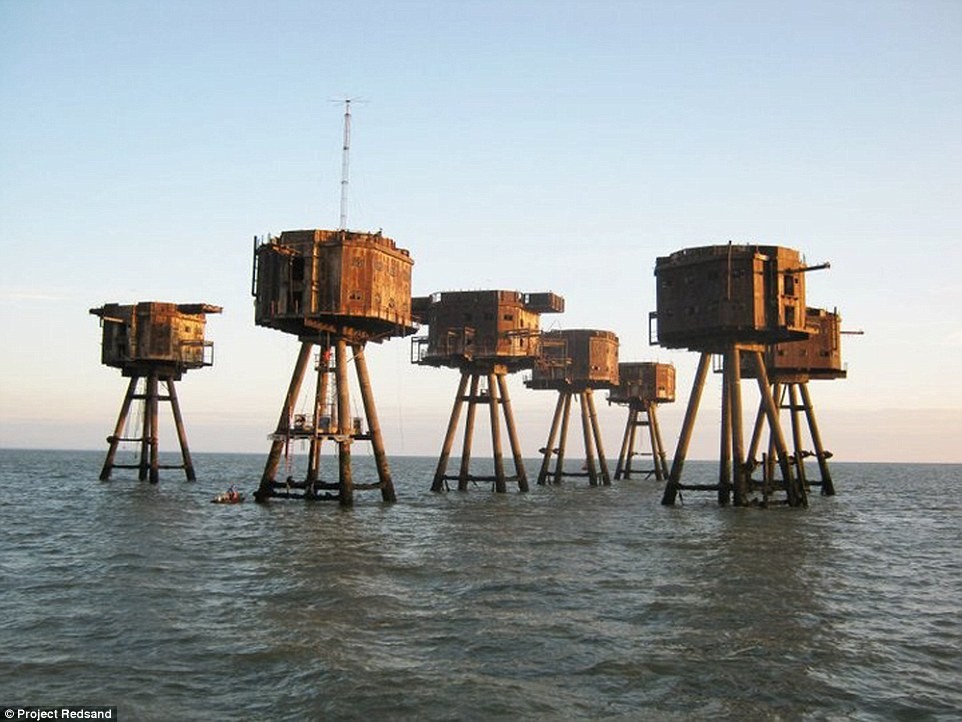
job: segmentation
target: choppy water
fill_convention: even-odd
[[[233,481],[252,491],[263,465],[263,455],[194,455],[200,481],[192,484],[168,470],[157,487],[134,480],[97,481],[102,453],[2,450],[0,468],[0,704],[116,704],[124,720],[499,719],[953,719],[962,708],[962,465],[833,465],[838,497],[813,497],[809,510],[718,508],[709,494],[688,493],[685,507],[660,507],[661,483],[617,481],[612,488],[590,488],[582,482],[501,496],[485,490],[431,495],[432,459],[392,458],[399,503],[383,506],[377,492],[365,492],[352,510],[287,501],[219,507],[207,501]],[[714,466],[691,464],[685,472],[712,476]]]

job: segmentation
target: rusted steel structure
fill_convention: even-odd
[[[783,476],[774,491],[785,492],[785,502],[794,507],[807,505],[806,488],[793,472],[763,356],[766,346],[805,339],[812,335],[807,323],[805,299],[805,272],[828,266],[806,266],[798,251],[786,247],[730,244],[686,249],[656,260],[657,311],[651,317],[657,320],[657,341],[661,346],[699,351],[701,355],[662,503],[672,505],[683,489],[717,490],[719,503],[750,504],[752,487],[743,436],[741,386],[742,356],[754,367],[764,414],[771,430],[773,450]],[[721,355],[723,372],[719,476],[717,484],[683,485],[681,476],[712,354]]]
[[[148,301],[128,305],[112,303],[88,311],[101,319],[102,343],[101,361],[104,365],[121,369],[123,376],[130,379],[113,434],[107,437],[108,450],[99,480],[108,481],[114,468],[137,468],[139,479],[158,483],[160,469],[183,469],[189,482],[196,479],[174,382],[189,370],[211,366],[213,362],[213,343],[205,339],[206,315],[221,313],[222,307],[201,303],[180,304]],[[170,403],[181,452],[182,463],[177,465],[161,465],[159,461],[159,424],[158,411],[160,400]],[[139,444],[139,461],[135,464],[122,464],[115,461],[120,442],[133,442]],[[135,401],[141,403],[142,419],[140,431],[125,432],[130,410]],[[167,395],[161,394],[159,387],[163,382]]]
[[[631,479],[633,471],[633,460],[636,455],[649,455],[652,460],[652,468],[643,470],[646,478],[655,477],[659,482],[668,479],[668,469],[664,445],[657,417],[658,404],[675,402],[675,367],[671,364],[652,362],[621,362],[619,366],[619,384],[608,394],[608,402],[628,407],[628,415],[615,474],[615,480]],[[636,432],[639,427],[647,427],[651,452],[636,452]]]
[[[764,352],[765,368],[779,412],[787,411],[792,435],[792,466],[795,474],[805,487],[818,486],[824,496],[834,495],[835,491],[828,462],[832,454],[824,448],[808,386],[810,380],[832,380],[846,377],[847,373],[841,358],[841,320],[837,311],[808,307],[806,311],[806,322],[811,334],[807,339],[768,346]],[[776,469],[772,461],[775,456],[774,435],[769,433],[767,452],[763,454],[761,487],[766,497],[774,482]],[[747,456],[747,462],[754,467],[758,466],[757,456],[766,424],[764,410],[759,408]],[[804,462],[808,457],[815,457],[819,471],[819,479],[810,478]],[[755,378],[754,367],[743,363],[741,375],[745,378]],[[814,450],[805,449],[803,439],[806,428]]]
[[[558,398],[546,445],[542,450],[543,458],[537,481],[540,486],[549,482],[561,484],[563,477],[587,477],[591,486],[610,485],[611,479],[604,451],[601,432],[593,395],[594,389],[612,389],[618,382],[618,336],[610,331],[587,329],[568,329],[546,332],[542,337],[542,353],[525,384],[528,388],[557,390]],[[580,404],[585,456],[584,472],[565,471],[564,464],[572,400],[576,396]]]
[[[431,490],[440,493],[448,488],[448,481],[457,480],[459,490],[465,491],[471,482],[490,481],[498,493],[505,493],[509,481],[518,483],[519,491],[528,491],[528,484],[506,381],[506,374],[532,368],[541,354],[540,314],[564,311],[564,299],[553,293],[525,293],[501,290],[485,290],[436,293],[430,296],[413,298],[414,318],[429,327],[428,335],[412,339],[412,362],[419,365],[455,368],[462,373]],[[474,425],[478,405],[488,405],[494,467],[494,476],[472,475],[470,467]],[[468,403],[459,472],[456,476],[447,476],[446,471],[464,402]],[[515,468],[514,477],[505,474],[500,425],[503,415]]]
[[[347,507],[353,504],[355,489],[379,489],[384,502],[397,500],[380,427],[365,355],[366,344],[413,333],[415,328],[411,313],[411,273],[413,262],[407,250],[398,248],[393,240],[379,233],[313,229],[282,232],[279,237],[255,238],[252,283],[256,324],[297,336],[301,344],[260,484],[254,496],[259,502],[272,498],[332,499]],[[309,454],[305,479],[275,479],[283,455],[293,440],[309,440]],[[369,483],[354,483],[350,449],[357,440],[371,442],[379,480]],[[295,414],[293,410],[316,345],[318,352],[315,367],[317,377],[312,414]],[[320,472],[321,445],[325,440],[338,444],[338,481],[323,481]],[[352,359],[367,424],[350,414],[349,369]],[[332,374],[336,413],[327,413]]]

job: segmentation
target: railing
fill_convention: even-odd
[[[180,362],[186,366],[212,366],[214,361],[213,341],[201,340],[203,341],[181,341],[178,345]]]

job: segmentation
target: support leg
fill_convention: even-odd
[[[721,426],[719,467],[717,496],[719,505],[727,505],[731,499],[731,486],[732,412],[731,405],[732,381],[733,349],[729,348],[724,352],[723,369],[723,376],[721,400]]]
[[[522,452],[517,433],[505,374],[496,374],[497,378],[504,417],[519,487],[519,491],[524,492],[529,491]]]
[[[765,415],[764,404],[760,403],[757,413],[750,443],[746,458],[746,465],[750,465],[753,470],[757,462],[758,455],[758,451],[764,429]],[[752,470],[748,470],[747,474],[748,478],[747,481],[751,481]],[[763,480],[765,475],[765,467],[763,463]]]
[[[353,349],[355,366],[364,410],[371,438],[372,448],[375,459],[382,497],[384,502],[396,502],[396,496],[375,404],[363,344],[353,344]]]
[[[500,416],[498,391],[496,375],[492,373],[487,375],[489,403],[489,412],[492,440],[492,450],[494,459],[495,481],[495,490],[499,493],[506,493],[506,486],[500,428]]]
[[[594,402],[592,389],[586,389],[585,399],[588,405],[589,417],[595,448],[597,454],[601,478],[603,485],[611,485],[611,479],[606,460],[601,432],[596,409]]]
[[[142,395],[142,408],[140,454],[138,464],[138,481],[147,481],[149,465],[150,441],[152,432],[150,406],[150,378],[144,376],[144,387]]]
[[[452,411],[442,447],[441,453],[435,473],[431,489],[432,492],[440,492],[446,489],[444,478],[458,423],[469,379],[469,372],[463,371],[461,376]]]
[[[588,391],[579,393],[579,403],[581,410],[581,415],[586,464],[590,486],[597,486],[598,482],[598,475],[595,464],[595,460],[587,397]]]
[[[124,430],[132,401],[135,394],[137,385],[139,380],[139,376],[132,376],[129,382],[113,434],[107,439],[109,444],[108,450],[99,479],[103,481],[109,480],[113,468],[118,446]]]
[[[740,351],[736,346],[732,351],[732,363],[730,401],[732,421],[731,421],[734,491],[734,504],[739,505],[747,504],[748,499],[748,486],[747,482],[744,446],[743,411],[741,389],[741,366]]]
[[[629,405],[627,420],[615,472],[615,480],[619,480],[630,477],[625,475],[626,465],[626,461],[628,457],[629,442],[631,435],[631,430],[637,413],[633,405]]]
[[[570,410],[572,399],[572,394],[566,391],[562,392],[564,400],[557,458],[555,462],[554,479],[554,484],[561,484],[563,475],[564,461],[568,431],[570,416]]]
[[[665,505],[674,505],[680,486],[680,480],[698,409],[705,382],[710,367],[711,353],[703,352],[700,358],[686,412],[669,476],[661,503]]]
[[[639,421],[640,415],[643,411],[632,402],[632,412],[629,418],[630,422],[628,450],[625,466],[625,478],[630,479],[634,470],[634,461],[637,438],[637,429],[642,422]]]
[[[800,384],[800,390],[811,435],[822,480],[821,494],[827,496],[835,495],[835,491],[827,460],[827,454],[823,446],[808,388],[806,383]]]
[[[774,490],[776,471],[776,465],[778,457],[774,431],[769,429],[767,453],[765,457],[763,480],[763,500],[766,506]],[[764,402],[761,407],[764,409]]]
[[[175,388],[175,384],[173,380],[169,378],[165,380],[179,442],[182,458],[183,467],[188,481],[195,481],[196,477],[189,450],[188,445],[187,437]]]
[[[293,371],[291,380],[279,418],[275,434],[278,438],[273,440],[259,488],[254,497],[259,501],[264,500],[270,496],[271,486],[274,480],[279,465],[281,454],[287,444],[287,437],[289,433],[291,416],[311,354],[312,342],[302,342],[300,351]]]
[[[801,422],[798,403],[797,383],[788,383],[786,388],[788,396],[789,409],[792,428],[792,433],[794,452],[794,463],[796,474],[800,484],[808,490],[808,485],[805,472],[804,461],[804,454],[801,427]]]
[[[657,404],[651,403],[647,406],[647,411],[652,447],[652,452],[654,463],[654,471],[656,480],[662,481],[668,478],[668,467],[665,453],[665,449],[661,434],[656,412]]]
[[[559,392],[558,398],[551,424],[549,434],[546,445],[543,452],[543,458],[537,480],[538,485],[545,485],[550,467],[551,459],[555,452],[555,444],[559,428],[564,405],[564,392]]]
[[[159,475],[157,453],[157,429],[158,425],[157,412],[157,377],[155,373],[150,373],[145,379],[145,386],[143,402],[144,408],[142,426],[141,450],[138,471],[138,477],[140,481],[149,480],[151,484],[159,482]]]
[[[786,488],[788,504],[792,506],[807,506],[807,501],[804,489],[794,478],[788,458],[787,447],[780,425],[778,411],[775,404],[761,352],[755,351],[752,353],[755,359],[759,389],[773,435],[779,462]]]
[[[151,373],[148,378],[147,407],[149,413],[145,413],[145,417],[149,416],[150,424],[149,447],[150,451],[149,474],[149,482],[156,485],[159,481],[159,426],[158,409],[159,405],[158,380],[156,373]]]
[[[326,343],[321,349],[320,356],[318,362],[313,418],[313,433],[311,439],[308,460],[306,496],[313,495],[313,487],[320,477],[320,460],[322,443],[320,421],[323,416],[329,390],[330,371],[329,366],[330,350]]]
[[[480,374],[472,374],[471,380],[466,419],[462,448],[462,453],[458,481],[458,491],[466,491],[468,487],[468,480],[475,419],[480,380]]]
[[[337,397],[338,425],[338,434],[340,439],[338,443],[339,497],[340,506],[353,506],[353,484],[351,458],[351,437],[352,429],[348,380],[347,341],[342,338],[337,338],[335,345],[335,370]]]

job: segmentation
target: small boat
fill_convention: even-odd
[[[224,504],[235,504],[243,502],[245,498],[245,494],[231,490],[230,491],[219,494],[210,500],[211,503]]]

